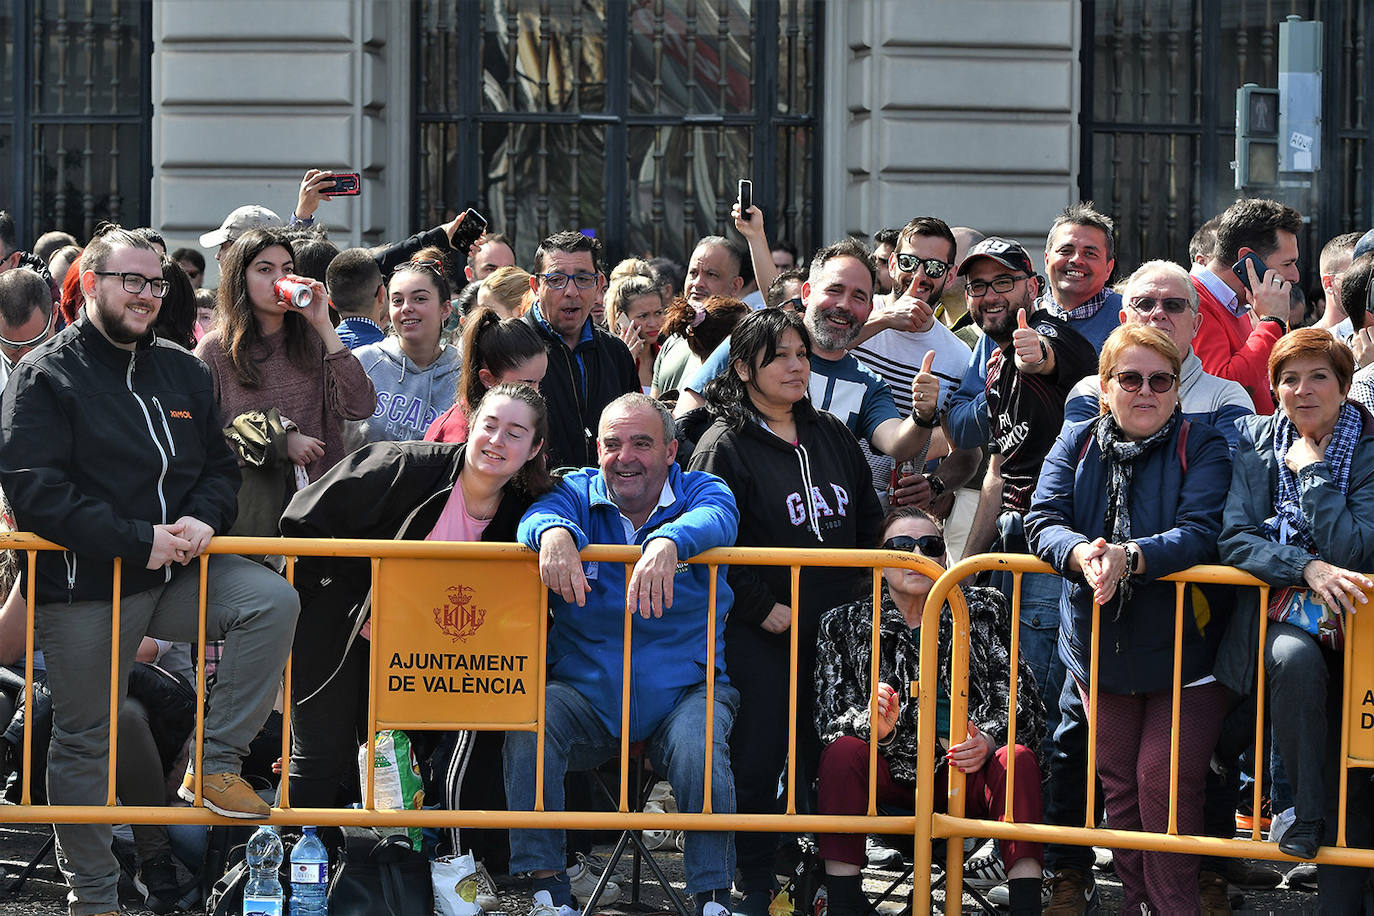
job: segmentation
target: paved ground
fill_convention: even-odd
[[[0,914],[22,914],[26,916],[60,916],[66,912],[64,904],[65,889],[52,857],[48,856],[19,892],[8,893],[8,880],[0,884]],[[47,829],[39,826],[0,824],[0,864],[13,876],[38,851],[47,836]],[[1248,894],[1238,913],[1287,913],[1315,911],[1316,895],[1308,892],[1281,888],[1275,891]],[[604,909],[605,913],[662,913],[668,910],[666,896],[646,878],[640,907],[619,904]],[[503,910],[511,916],[525,916],[529,907],[528,887],[513,883],[502,887],[501,900]],[[1102,890],[1104,911],[1117,912],[1121,904],[1120,885],[1109,872],[1098,870],[1097,879]],[[681,892],[681,855],[675,852],[656,852],[671,880]],[[867,888],[873,896],[899,877],[899,873],[869,870]],[[899,888],[900,900],[884,904],[881,908],[884,912],[894,912],[910,898],[910,883],[905,881]],[[965,897],[965,912],[977,912],[972,899]],[[125,912],[132,914],[148,913],[147,909],[126,906]],[[943,897],[937,894],[936,902],[943,906]],[[607,847],[597,851],[610,853]]]

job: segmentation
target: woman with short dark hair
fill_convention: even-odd
[[[1280,339],[1270,355],[1269,375],[1280,406],[1273,416],[1243,419],[1220,545],[1222,560],[1271,584],[1264,655],[1273,737],[1294,791],[1295,822],[1281,838],[1279,850],[1304,859],[1312,858],[1321,844],[1335,842],[1342,704],[1344,615],[1364,606],[1365,592],[1374,585],[1362,572],[1374,565],[1374,417],[1347,398],[1355,363],[1350,350],[1323,329],[1298,329]],[[1232,627],[1218,657],[1218,677],[1240,693],[1255,689],[1258,648],[1258,621]],[[1318,865],[1321,904],[1335,912],[1358,912],[1368,869]],[[1365,772],[1349,778],[1347,841],[1352,847],[1373,845],[1371,786]]]

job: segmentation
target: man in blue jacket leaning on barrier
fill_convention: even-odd
[[[733,495],[719,478],[704,472],[683,472],[675,462],[677,446],[671,415],[652,398],[633,392],[610,403],[601,414],[597,448],[600,467],[575,471],[531,507],[518,528],[518,540],[539,552],[541,580],[554,592],[548,646],[543,799],[546,811],[563,810],[565,772],[595,768],[618,752],[620,742],[624,613],[633,613],[629,740],[645,741],[655,770],[667,776],[683,812],[701,812],[704,793],[706,686],[709,568],[678,561],[734,542],[739,517]],[[725,675],[723,628],[732,597],[723,566],[717,571],[716,594],[711,810],[719,814],[735,812],[734,784],[729,759],[729,735],[739,697]],[[511,830],[511,872],[533,872],[536,916],[554,916],[570,904],[562,830]],[[735,859],[729,831],[688,833],[685,852],[686,887],[696,897],[698,914],[715,916],[728,912]],[[510,810],[532,810],[535,796],[536,735],[532,731],[507,734],[504,755],[506,791]],[[581,562],[577,551],[590,544],[639,545],[644,549],[627,582],[624,563]]]

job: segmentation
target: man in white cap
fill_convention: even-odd
[[[199,240],[200,246],[207,249],[216,248],[216,260],[220,261],[234,241],[245,233],[253,229],[283,226],[283,220],[274,212],[259,205],[245,205],[234,210],[227,215],[219,228],[200,236]]]

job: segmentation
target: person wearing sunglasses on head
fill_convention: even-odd
[[[917,743],[917,708],[909,685],[919,677],[919,641],[926,599],[933,582],[929,575],[909,569],[888,568],[883,571],[877,720],[871,719],[870,692],[872,629],[871,586],[867,586],[869,597],[833,608],[821,618],[817,647],[815,723],[825,747],[819,760],[818,807],[820,814],[857,815],[867,811],[869,740],[878,741],[877,802],[910,809],[920,754],[936,755],[935,808],[944,811],[948,767],[955,766],[967,776],[967,815],[1000,820],[1006,815],[1005,786],[1008,757],[1015,755],[1013,819],[1021,824],[1042,822],[1040,769],[1032,750],[1044,736],[1044,713],[1030,669],[1023,659],[1018,664],[1017,746],[1007,748],[1010,671],[1010,615],[1005,597],[995,588],[964,586],[970,630],[967,739],[950,748],[950,676],[953,618],[948,604],[939,613],[939,665],[936,685],[939,747],[921,749]],[[873,909],[860,889],[866,848],[861,834],[820,834],[817,840],[825,866],[830,916],[867,916]],[[924,512],[914,507],[899,507],[886,514],[876,547],[918,553],[944,567],[946,550],[940,527]],[[1012,913],[1040,913],[1042,845],[1020,841],[1001,844]]]
[[[1170,795],[1157,780],[1142,782],[1140,774],[1169,774],[1174,676],[1181,685],[1176,824],[1179,834],[1202,833],[1205,774],[1221,728],[1226,692],[1213,676],[1214,629],[1225,625],[1192,588],[1183,591],[1181,671],[1174,667],[1175,585],[1159,578],[1215,559],[1232,463],[1225,438],[1209,425],[1184,419],[1179,408],[1178,379],[1183,357],[1172,340],[1159,329],[1128,324],[1111,333],[1100,356],[1101,416],[1065,426],[1046,457],[1024,526],[1031,550],[1063,576],[1058,651],[1090,717],[1096,716],[1096,757],[1109,824],[1118,829],[1164,832],[1170,828]],[[1126,898],[1122,910],[1178,913],[1200,911],[1198,856],[1116,849],[1115,860]],[[1099,604],[1096,709],[1089,707],[1094,604]]]

